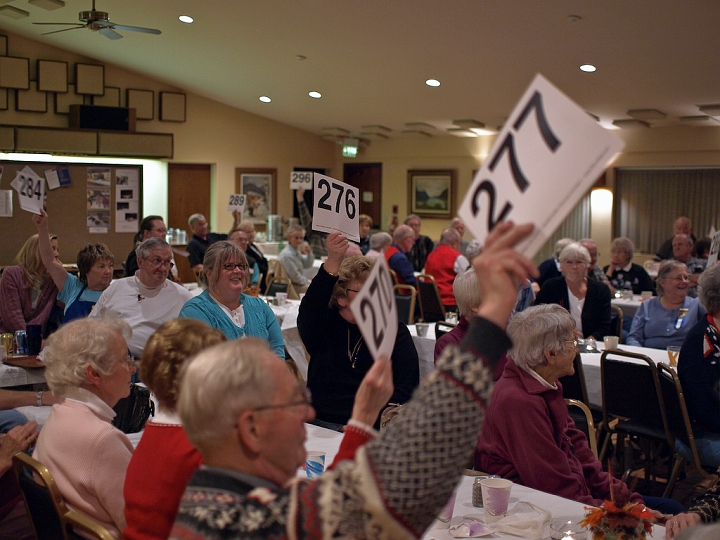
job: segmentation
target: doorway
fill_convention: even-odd
[[[347,183],[359,189],[360,195],[360,213],[369,215],[373,221],[373,227],[377,229],[382,229],[381,218],[381,203],[382,163],[365,163],[359,164],[349,163],[345,163],[343,179]]]

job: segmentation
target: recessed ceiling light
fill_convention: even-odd
[[[312,91],[308,93],[310,97],[318,99],[322,97],[322,94],[316,91]]]
[[[273,100],[267,96],[263,96],[259,97],[260,102],[269,103]]]
[[[194,20],[192,17],[185,15],[181,15],[183,16],[179,16],[179,20],[182,22],[189,24],[194,22]]]
[[[590,64],[584,64],[579,67],[581,71],[590,73],[596,71],[596,67],[594,65]]]
[[[433,87],[436,87],[440,86],[440,82],[438,80],[434,79],[429,79],[425,81],[426,85]]]

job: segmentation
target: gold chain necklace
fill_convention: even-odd
[[[353,350],[351,354],[350,349],[350,333],[348,327],[347,332],[347,354],[350,361],[352,369],[355,369],[358,355],[360,348],[362,344],[363,340],[362,336],[360,337]]]

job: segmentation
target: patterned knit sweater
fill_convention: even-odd
[[[447,501],[475,444],[492,386],[492,366],[510,346],[510,341],[498,327],[482,319],[474,319],[467,336],[460,346],[448,347],[437,363],[437,370],[424,380],[414,397],[380,437],[358,451],[354,460],[343,462],[314,481],[296,479],[286,488],[255,487],[238,478],[202,468],[193,476],[181,502],[179,513],[171,535],[171,539],[267,539],[374,538],[399,539],[420,537]]]

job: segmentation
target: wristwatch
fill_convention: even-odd
[[[38,408],[39,407],[43,406],[42,399],[42,398],[44,391],[42,390],[38,390],[37,393],[37,400],[36,404]]]

